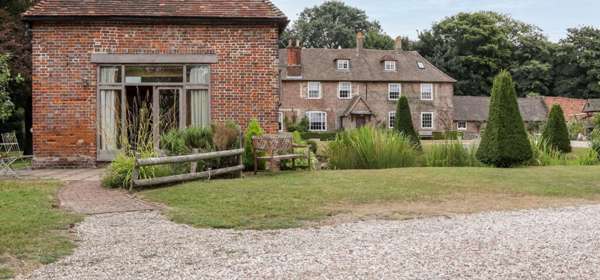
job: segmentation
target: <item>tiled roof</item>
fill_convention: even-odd
[[[259,18],[276,19],[287,22],[286,16],[273,4],[268,0],[42,0],[23,14],[26,19],[34,19],[38,17],[159,17],[174,17],[223,18]]]
[[[589,99],[586,104],[584,108],[584,112],[588,113],[596,112],[600,112],[600,99]]]
[[[487,121],[489,110],[490,97],[476,96],[453,96],[454,115],[454,119],[464,121]],[[547,119],[548,110],[544,102],[543,98],[537,97],[530,97],[528,98],[519,98],[518,103],[521,114],[524,121],[532,122],[535,121],[543,121]]]
[[[382,50],[362,49],[317,49],[302,49],[301,55],[302,67],[302,80],[321,81],[395,81],[436,82],[455,82],[455,80],[431,64],[417,52],[413,51]],[[382,59],[387,56],[393,58],[397,61],[397,71],[384,71]],[[287,49],[280,49],[280,65],[282,72],[282,76],[284,80],[288,79],[286,70],[287,62]],[[337,71],[335,63],[336,59],[351,59],[351,71]],[[426,67],[423,69],[419,69],[416,64],[421,61]],[[289,80],[300,80],[296,77],[290,77]]]
[[[560,105],[564,113],[566,119],[569,120],[573,119],[577,115],[583,113],[583,110],[586,103],[586,99],[581,99],[561,97],[544,97],[544,100],[548,108],[550,108],[556,104]]]

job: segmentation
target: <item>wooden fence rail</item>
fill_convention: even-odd
[[[244,149],[233,149],[235,150],[230,150],[206,153],[177,156],[161,157],[141,159],[137,155],[134,167],[130,187],[130,191],[135,187],[145,187],[171,183],[181,182],[221,175],[229,173],[239,172],[241,174],[244,168],[242,157]],[[139,179],[140,167],[166,164],[183,163],[189,162],[193,163],[202,160],[213,159],[233,156],[239,156],[239,164],[235,166],[227,167],[200,172],[195,172],[195,166],[192,166],[190,173],[184,174],[161,177],[145,179]]]

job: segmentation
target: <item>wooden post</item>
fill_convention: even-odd
[[[240,148],[244,149],[244,145],[243,140],[244,142],[243,133],[240,128],[239,142],[240,140]],[[239,164],[239,165],[243,166],[243,162],[244,152],[243,152],[238,156]],[[242,178],[243,176],[243,169],[239,171],[239,178]]]
[[[190,171],[190,173],[196,173],[197,171],[197,161],[193,161],[191,164]],[[197,148],[193,148],[192,150],[192,154],[198,154],[199,150]]]
[[[138,180],[139,176],[139,169],[138,162],[140,158],[141,157],[139,152],[135,152],[135,158],[133,170],[130,185],[129,192],[132,192],[136,180]]]

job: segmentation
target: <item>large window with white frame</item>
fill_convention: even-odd
[[[321,83],[319,82],[308,82],[307,93],[307,99],[320,99],[322,98],[321,91]]]
[[[384,61],[384,71],[396,71],[396,61]]]
[[[392,111],[388,113],[388,128],[393,129],[395,127],[396,119],[396,112],[394,111]]]
[[[433,84],[429,83],[425,83],[421,84],[421,100],[433,100]]]
[[[467,122],[465,121],[457,121],[457,128],[459,131],[463,131],[467,130]]]
[[[338,89],[338,98],[341,99],[348,99],[352,98],[352,83],[350,82],[339,82]]]
[[[397,100],[400,98],[401,94],[401,84],[397,83],[392,83],[388,84],[388,100]]]
[[[326,131],[327,129],[327,114],[326,112],[316,111],[310,111],[305,113],[309,121],[309,131]]]
[[[432,112],[422,112],[421,115],[421,128],[424,129],[433,129],[434,127],[434,113]]]
[[[340,70],[345,71],[350,70],[350,60],[344,59],[338,59],[337,62],[337,70]]]

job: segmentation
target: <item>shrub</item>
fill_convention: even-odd
[[[395,130],[402,134],[406,135],[413,145],[419,150],[421,149],[421,146],[419,137],[413,126],[412,118],[408,100],[406,96],[402,96],[397,103],[397,107],[395,115]]]
[[[387,130],[378,129],[368,126],[357,129],[347,131],[339,134],[335,140],[329,143],[326,153],[329,159],[329,164],[332,168],[339,169],[377,169],[401,167],[415,166],[417,153],[411,141],[407,136]]]
[[[539,166],[568,165],[568,160],[566,155],[555,149],[548,144],[547,140],[542,137],[529,136],[529,139],[532,151],[532,158],[529,160],[528,165]]]
[[[548,120],[543,132],[542,136],[552,148],[564,153],[568,153],[571,152],[571,148],[568,129],[564,118],[564,114],[559,104],[554,104],[550,112]]]
[[[198,127],[189,127],[182,130],[183,137],[185,141],[185,145],[190,149],[198,149],[201,151],[213,151],[213,133],[211,128],[205,127],[206,128]]]
[[[128,188],[131,182],[135,160],[135,156],[124,153],[119,153],[115,159],[107,169],[102,181],[102,184],[107,187],[118,188]],[[146,179],[171,175],[172,171],[170,167],[162,165],[156,166],[146,166],[140,168],[139,177],[141,179]],[[140,154],[142,158],[148,158],[158,156],[153,152],[145,152]]]
[[[577,158],[577,161],[578,165],[587,166],[600,164],[600,156],[596,151],[596,150],[589,148],[591,149],[587,149],[585,154],[583,154]]]
[[[298,123],[295,123],[295,120],[288,120],[287,115],[284,119],[284,121],[285,125],[288,132],[293,132],[298,131],[302,133],[303,132],[307,132],[309,127],[309,122],[308,117],[304,116]]]
[[[260,136],[264,134],[264,130],[260,127],[260,123],[256,119],[252,119],[248,125],[245,133],[244,140],[244,154],[243,161],[246,169],[250,170],[254,168],[254,159],[253,150],[252,137],[256,136]]]
[[[226,124],[219,123],[212,126],[213,134],[213,144],[216,149],[220,151],[225,150],[235,149],[240,147],[240,129],[238,125],[231,121],[224,123]]]
[[[600,128],[595,128],[590,135],[590,137],[592,149],[596,151],[600,158]]]
[[[172,130],[161,136],[161,148],[166,151],[168,155],[177,155],[188,154],[190,151],[189,147],[187,146],[183,131],[177,130]]]
[[[318,139],[321,141],[334,141],[338,133],[336,132],[304,132],[302,133],[301,134],[302,138],[306,140],[311,139]]]
[[[479,166],[483,165],[477,160],[475,155],[476,149],[474,145],[470,148],[465,147],[461,141],[457,140],[450,140],[445,143],[432,145],[425,153],[424,157],[425,159],[425,165],[431,167],[456,167]]]
[[[489,119],[478,150],[476,156],[481,162],[499,167],[508,167],[526,162],[532,158],[532,151],[519,109],[514,84],[510,75],[507,71],[502,71],[495,79],[493,85],[489,111]]]

